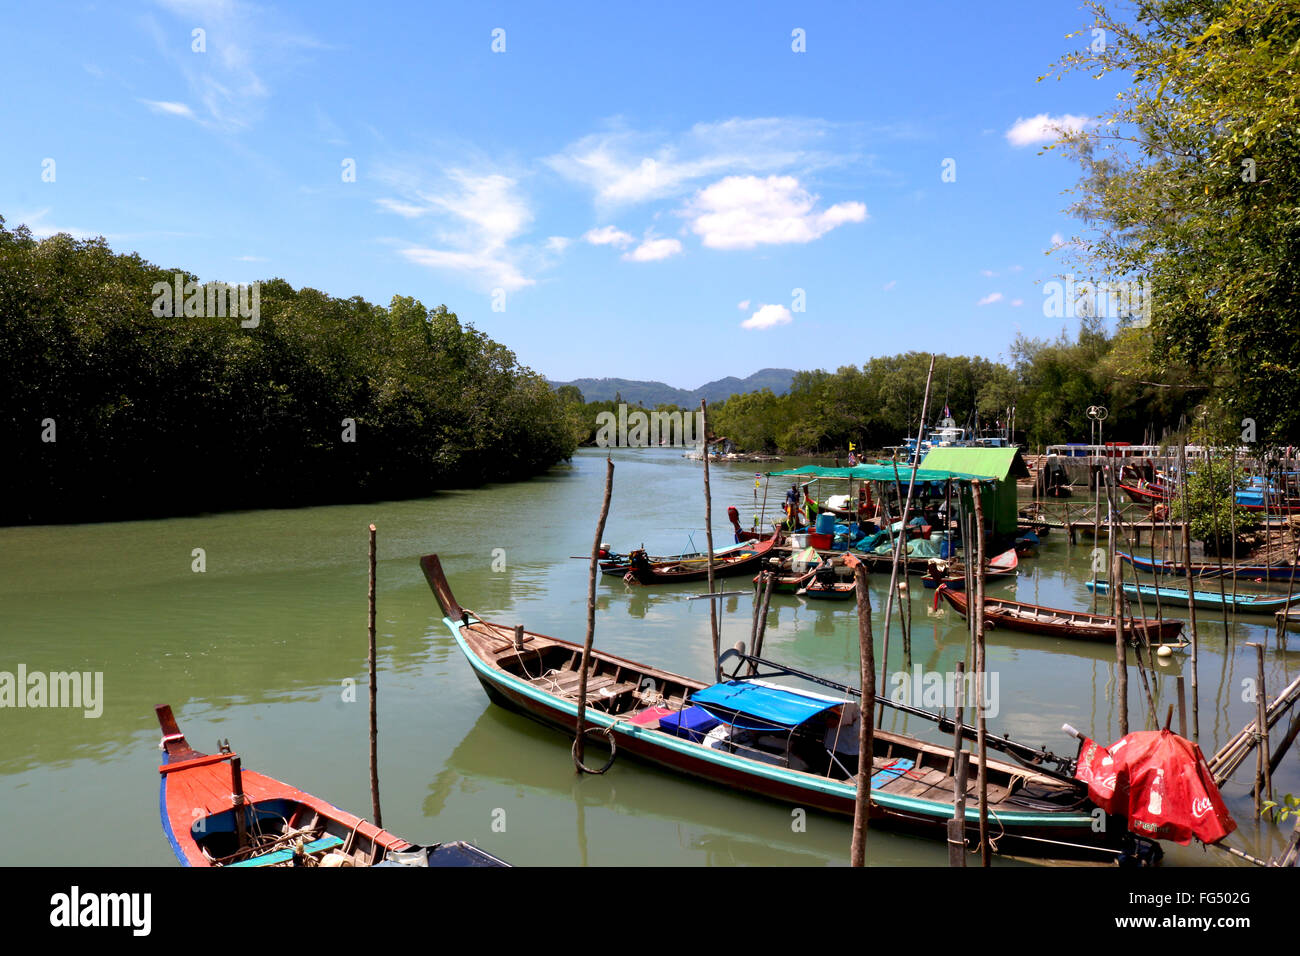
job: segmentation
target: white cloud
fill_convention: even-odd
[[[1045,112],[1029,118],[1018,118],[1005,134],[1008,141],[1012,146],[1023,147],[1036,143],[1056,141],[1066,132],[1076,132],[1092,122],[1089,117],[1071,114],[1065,114],[1054,117]]]
[[[646,238],[636,249],[629,253],[625,253],[622,258],[629,261],[647,262],[665,259],[680,253],[683,247],[680,241],[676,239],[656,239]]]
[[[1023,270],[1023,266],[1019,265],[1014,265],[1009,267],[1008,271],[1012,273],[1018,273]]]
[[[512,290],[534,284],[534,280],[523,273],[520,263],[521,252],[510,244],[523,233],[533,217],[527,203],[517,194],[517,180],[499,173],[475,173],[454,169],[443,172],[445,182],[440,190],[419,188],[417,176],[398,171],[382,170],[377,175],[404,193],[403,199],[377,199],[381,207],[409,219],[430,216],[441,222],[451,221],[451,227],[435,234],[439,245],[452,247],[413,246],[400,251],[407,259],[429,268],[460,271],[471,274],[487,286]]]
[[[785,306],[778,304],[762,305],[751,317],[741,323],[741,327],[748,329],[765,329],[780,325],[788,324],[793,320],[790,312]]]
[[[991,270],[987,269],[983,269],[980,273],[983,277],[996,277],[997,273]]]
[[[897,280],[891,280],[882,287],[883,291],[887,292],[893,290],[897,284]]]
[[[824,148],[837,127],[824,121],[792,118],[735,118],[719,122],[697,124],[674,137],[619,128],[586,136],[545,160],[546,164],[566,178],[593,191],[598,204],[610,206],[639,203],[684,194],[699,180],[731,172],[767,172],[795,168],[804,171],[844,163],[849,158]]]
[[[737,308],[742,311],[747,310],[750,305],[750,301],[751,300],[747,299],[742,301],[737,304]]]
[[[1011,300],[1009,304],[1014,307],[1019,307],[1023,305],[1023,299],[1015,299]]]
[[[1053,233],[1050,239],[1050,246],[1053,248],[1057,248],[1066,244],[1064,237],[1059,233]]]
[[[558,253],[563,252],[572,242],[571,238],[560,236],[549,236],[546,241],[546,248],[551,251]]]
[[[980,301],[976,305],[983,306],[995,303],[1001,301],[1003,297],[1003,294],[999,292],[994,292],[979,300]]]
[[[839,203],[819,212],[813,211],[818,197],[806,192],[794,176],[729,176],[703,189],[692,198],[683,211],[690,220],[691,229],[701,237],[705,246],[722,249],[747,249],[762,244],[806,243],[817,239],[843,223],[864,221],[867,217],[866,206],[859,202]]]
[[[183,103],[167,101],[157,101],[142,99],[140,101],[150,108],[153,112],[168,115],[178,116],[193,120],[197,119],[191,108]]]
[[[269,260],[266,257],[247,255],[236,257],[236,261],[247,262],[265,262]]]
[[[612,225],[597,228],[593,228],[583,235],[583,239],[591,245],[614,245],[623,248],[635,242],[635,237],[628,233],[618,229]]]

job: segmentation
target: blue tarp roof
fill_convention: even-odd
[[[744,681],[730,681],[707,687],[694,693],[690,699],[693,704],[723,712],[729,719],[732,714],[741,714],[779,727],[792,728],[828,710],[840,706],[843,702],[810,696],[793,690]]]

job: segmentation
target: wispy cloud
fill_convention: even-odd
[[[895,288],[897,284],[897,280],[891,280],[883,285],[882,290],[886,292],[891,291]]]
[[[404,194],[399,198],[383,197],[375,201],[382,209],[412,220],[428,217],[437,224],[431,238],[440,245],[412,245],[400,251],[408,260],[430,268],[468,273],[487,286],[513,290],[535,284],[535,280],[524,273],[523,262],[530,252],[512,245],[532,221],[532,212],[517,188],[517,179],[497,172],[474,172],[458,169],[444,170],[439,177],[440,188],[422,187],[423,176],[418,172],[381,168],[378,177]]]
[[[996,303],[1003,299],[1003,294],[1000,292],[994,292],[980,299],[977,304],[979,306],[984,306]]]
[[[750,305],[750,301],[751,300],[747,299],[742,301],[737,304],[737,308],[742,311],[747,310]]]
[[[224,131],[244,129],[261,118],[262,104],[272,93],[264,74],[291,68],[304,51],[327,49],[325,44],[291,25],[275,9],[236,0],[154,0],[173,20],[165,29],[151,16],[145,20],[160,54],[179,72],[198,108],[191,110],[192,118],[205,125]],[[201,45],[191,31],[202,30]]]
[[[1041,113],[1035,116],[1027,118],[1018,118],[1005,134],[1008,141],[1013,147],[1022,147],[1038,143],[1055,141],[1065,133],[1076,132],[1092,122],[1089,117],[1071,114],[1055,116],[1045,113]]]
[[[785,306],[778,304],[764,304],[747,319],[741,323],[741,328],[752,329],[765,329],[780,325],[788,324],[793,320],[790,312]]]
[[[193,120],[198,119],[187,104],[169,101],[155,101],[141,98],[140,102],[146,105],[151,111],[161,114],[177,116]]]
[[[681,213],[689,219],[691,230],[700,236],[705,247],[721,249],[747,249],[763,244],[807,243],[846,223],[863,222],[867,217],[866,205],[856,201],[839,203],[820,211],[815,210],[818,197],[811,194],[792,176],[732,176],[708,186],[691,199]]]

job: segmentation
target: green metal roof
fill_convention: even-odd
[[[932,449],[921,463],[923,469],[953,470],[974,476],[1000,479],[1029,477],[1030,472],[1018,448],[941,447]]]

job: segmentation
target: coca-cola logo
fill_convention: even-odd
[[[1201,797],[1194,800],[1192,804],[1192,809],[1194,817],[1198,819],[1210,813],[1213,808],[1211,800],[1207,797]]]

